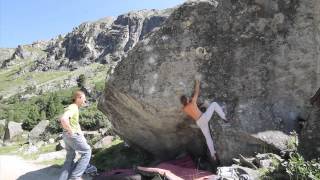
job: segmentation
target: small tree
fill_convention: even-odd
[[[47,103],[44,98],[40,98],[38,99],[37,99],[35,103],[39,108],[40,111],[46,111],[47,105]]]
[[[46,120],[46,113],[43,109],[40,113],[40,119],[42,120]]]
[[[33,129],[33,127],[37,125],[40,120],[40,115],[38,106],[34,105],[31,105],[28,110],[28,114],[26,119],[24,121],[22,125],[23,129],[28,130],[29,130],[29,131]]]
[[[15,114],[13,110],[9,110],[8,115],[8,121],[14,121],[15,120],[15,116],[14,118]]]
[[[53,118],[55,115],[57,111],[57,110],[54,103],[53,98],[50,97],[48,102],[47,104],[46,113],[46,117],[49,119]]]
[[[78,77],[77,82],[78,87],[82,88],[85,87],[86,82],[86,78],[84,74],[82,74]]]
[[[63,111],[63,107],[61,103],[60,97],[56,94],[51,94],[48,101],[46,111],[46,116],[48,119],[52,119],[53,118],[57,115]]]

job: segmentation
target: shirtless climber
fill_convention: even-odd
[[[183,111],[194,120],[196,121],[196,123],[200,128],[202,132],[205,137],[208,148],[209,148],[210,154],[213,159],[213,160],[217,160],[216,157],[216,153],[214,147],[212,138],[210,132],[208,123],[212,116],[214,112],[218,112],[216,113],[226,122],[228,122],[224,113],[220,105],[215,102],[213,102],[208,106],[206,111],[203,113],[200,111],[197,105],[197,100],[199,95],[200,87],[200,81],[196,80],[195,84],[195,88],[193,96],[190,100],[186,95],[182,95],[180,99],[183,106]]]

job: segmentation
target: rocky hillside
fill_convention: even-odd
[[[202,0],[200,1],[188,1],[174,11],[161,28],[155,31],[133,48],[125,59],[119,63],[110,79],[103,95],[100,100],[99,109],[106,114],[116,130],[126,141],[144,148],[159,157],[165,158],[172,157],[184,151],[188,151],[197,154],[205,154],[205,143],[199,128],[181,112],[180,96],[184,94],[192,95],[195,76],[202,76],[200,101],[216,101],[225,106],[225,110],[231,120],[231,124],[225,124],[215,116],[210,124],[214,141],[221,159],[225,163],[230,162],[231,158],[241,154],[250,156],[257,152],[273,151],[277,152],[287,149],[290,142],[289,132],[297,129],[299,119],[307,119],[310,110],[309,99],[320,86],[319,70],[320,48],[320,2],[316,0],[253,0]]]
[[[0,48],[0,64],[4,63],[2,62],[4,61],[11,58],[15,50],[16,49],[10,48]]]
[[[171,11],[169,8],[168,10],[159,11],[153,10],[143,10],[118,16],[118,18],[114,20],[113,18],[106,18],[90,23],[84,23],[77,27],[70,33],[64,37],[60,37],[55,41],[50,43],[47,47],[47,57],[43,59],[38,60],[33,68],[35,70],[42,71],[46,71],[50,69],[73,69],[96,62],[104,64],[114,64],[114,62],[120,61],[123,56],[140,40],[144,38],[147,34],[160,25],[167,17]]]
[[[0,76],[0,95],[4,97],[9,97],[19,92],[23,92],[29,89],[36,89],[36,92],[75,86],[75,79],[81,74],[87,74],[96,81],[105,79],[107,69],[116,65],[122,58],[126,56],[127,52],[135,46],[137,42],[143,39],[152,31],[163,23],[171,13],[172,9],[165,10],[144,10],[132,12],[121,15],[114,19],[110,17],[104,18],[97,21],[84,23],[73,29],[73,31],[65,35],[61,35],[48,41],[37,41],[30,45],[21,45],[14,49],[0,49]]]

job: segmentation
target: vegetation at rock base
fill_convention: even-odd
[[[267,180],[273,180],[277,179],[281,180],[285,179],[296,180],[319,180],[320,178],[320,158],[314,159],[310,161],[306,161],[303,156],[298,153],[300,152],[297,152],[298,142],[298,135],[294,132],[292,132],[292,139],[290,139],[288,143],[288,147],[290,148],[289,157],[288,159],[282,162],[278,161],[280,160],[274,159],[274,160],[270,168],[266,168],[260,169],[261,177],[262,179]]]
[[[6,119],[9,121],[21,122],[24,129],[29,131],[42,120],[50,120],[50,132],[53,133],[61,132],[60,123],[59,125],[58,119],[65,107],[69,105],[71,101],[72,92],[78,88],[76,87],[72,88],[66,89],[50,93],[46,93],[29,99],[23,99],[21,93],[7,99],[1,101],[0,115],[0,119]],[[110,124],[107,119],[97,108],[97,103],[95,99],[90,99],[89,107],[81,108],[80,111],[80,124],[84,130],[96,130],[102,127],[110,127]],[[102,82],[96,82],[95,90],[101,93],[103,86],[100,84],[105,84]]]
[[[131,168],[136,165],[146,165],[151,163],[153,159],[152,160],[152,156],[145,152],[141,150],[131,147],[126,146],[124,142],[120,139],[116,139],[112,144],[111,146],[100,151],[95,154],[92,160],[92,163],[100,170],[110,170],[120,168]]]

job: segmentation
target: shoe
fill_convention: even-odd
[[[92,175],[90,176],[94,176],[98,175],[97,168],[94,166],[90,164],[89,163],[84,173],[87,174]]]

